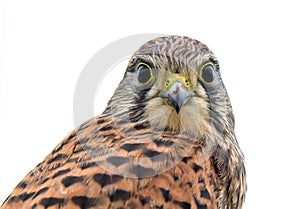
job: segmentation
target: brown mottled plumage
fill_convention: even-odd
[[[75,129],[34,169],[21,181],[2,205],[0,209],[21,209],[87,208],[92,209],[99,208],[188,208],[211,209],[241,209],[246,190],[244,159],[234,134],[234,119],[229,98],[221,79],[217,60],[213,53],[203,44],[196,40],[180,36],[168,36],[155,39],[144,44],[131,58],[123,79],[116,90],[103,114],[89,120]]]

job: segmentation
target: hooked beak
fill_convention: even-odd
[[[183,105],[185,104],[188,99],[194,95],[195,94],[181,82],[179,81],[175,81],[167,90],[160,94],[161,97],[166,99],[167,104],[168,104],[173,107],[176,111],[178,113]]]

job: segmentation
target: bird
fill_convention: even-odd
[[[132,55],[125,70],[123,78],[114,92],[103,113],[90,119],[78,126],[63,139],[44,160],[25,176],[2,204],[1,209],[116,209],[127,208],[200,209],[242,209],[247,189],[245,159],[235,135],[235,122],[231,102],[221,77],[219,62],[213,52],[203,43],[195,39],[177,35],[168,35],[155,38],[145,43]]]

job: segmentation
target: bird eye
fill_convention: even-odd
[[[201,67],[200,72],[199,78],[206,84],[211,85],[213,82],[215,78],[215,71],[213,63],[209,62],[205,64]]]
[[[139,84],[144,86],[150,84],[150,83],[154,78],[153,74],[152,69],[150,66],[145,63],[142,63],[142,62],[137,65],[137,80]]]

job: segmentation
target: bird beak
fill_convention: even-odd
[[[168,104],[173,107],[176,111],[178,113],[183,105],[184,105],[189,98],[194,95],[194,93],[180,81],[175,81],[167,90],[160,94],[161,97],[166,99],[167,104]]]

